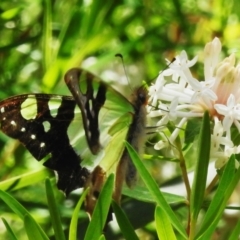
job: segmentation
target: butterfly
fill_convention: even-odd
[[[72,95],[67,96],[52,94],[24,94],[11,97],[4,100],[0,101],[0,127],[1,131],[10,137],[18,140],[23,144],[36,160],[40,160],[47,157],[43,165],[53,170],[57,173],[57,187],[67,195],[73,190],[90,185],[92,189],[93,195],[98,193],[101,189],[107,171],[116,171],[115,176],[115,188],[113,196],[116,201],[120,202],[122,186],[125,181],[130,188],[136,180],[136,170],[124,145],[124,140],[128,141],[135,149],[137,152],[141,152],[144,146],[146,119],[146,107],[148,99],[148,92],[144,86],[134,89],[129,101],[120,93],[91,73],[82,69],[74,68],[68,71],[65,75],[65,81]]]

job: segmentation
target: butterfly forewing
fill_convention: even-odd
[[[75,100],[77,104],[81,110],[84,128],[88,144],[93,154],[97,154],[101,148],[102,141],[100,141],[100,137],[105,136],[109,127],[115,122],[117,118],[123,114],[123,112],[132,111],[132,107],[128,100],[119,93],[92,74],[86,71],[77,68],[73,68],[66,73],[65,77],[65,81]],[[106,146],[106,141],[103,141]]]

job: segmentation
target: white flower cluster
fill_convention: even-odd
[[[180,130],[190,118],[202,117],[204,112],[207,110],[213,120],[214,126],[213,132],[211,138],[211,159],[217,160],[215,164],[216,168],[221,168],[233,153],[240,153],[240,146],[234,146],[231,137],[231,127],[234,124],[240,133],[240,65],[235,66],[235,58],[234,53],[220,62],[219,60],[221,49],[221,41],[216,37],[212,42],[206,44],[204,51],[204,80],[200,81],[193,77],[189,68],[193,66],[197,61],[197,57],[189,61],[185,51],[181,52],[172,63],[169,63],[169,68],[160,73],[154,85],[150,87],[149,92],[150,98],[149,102],[151,106],[158,106],[155,108],[151,108],[149,112],[150,117],[161,117],[156,126],[164,126],[170,121],[174,123],[176,127],[169,138],[166,140],[162,140],[155,144],[155,149],[161,149],[167,147],[172,144],[178,135]],[[235,166],[238,167],[238,161]]]

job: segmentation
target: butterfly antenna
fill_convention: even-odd
[[[158,76],[164,71],[169,68],[169,66],[176,60],[175,56],[165,67],[162,71],[161,69],[161,71],[158,75],[154,77],[149,80],[146,81],[147,84],[151,83],[151,82],[157,78],[157,76]]]
[[[123,55],[119,53],[117,53],[116,55],[115,53],[115,57],[119,57],[121,59],[123,66],[124,72],[126,76],[127,81],[129,85],[130,86],[131,86],[128,76],[125,65],[123,57]]]
[[[168,69],[171,64],[176,60],[175,56],[167,65],[160,73],[161,73],[167,69]]]

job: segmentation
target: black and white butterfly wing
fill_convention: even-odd
[[[109,86],[97,77],[89,72],[78,68],[73,68],[68,71],[65,75],[65,81],[77,104],[81,110],[82,117],[83,121],[83,126],[85,131],[86,137],[89,147],[93,154],[96,154],[100,151],[102,143],[106,146],[106,140],[100,141],[100,137],[106,136],[108,130],[117,119],[127,112],[132,112],[133,110],[132,106],[126,98],[125,98],[118,92]]]
[[[62,190],[67,194],[75,189],[83,186],[89,174],[88,169],[80,167],[81,158],[72,147],[68,134],[69,126],[76,120],[75,109],[77,108],[76,103],[72,97],[44,94],[25,94],[11,97],[0,102],[0,116],[1,130],[8,136],[19,140],[38,161],[49,155],[49,159],[43,164],[47,167],[56,171],[58,175],[58,188]]]

